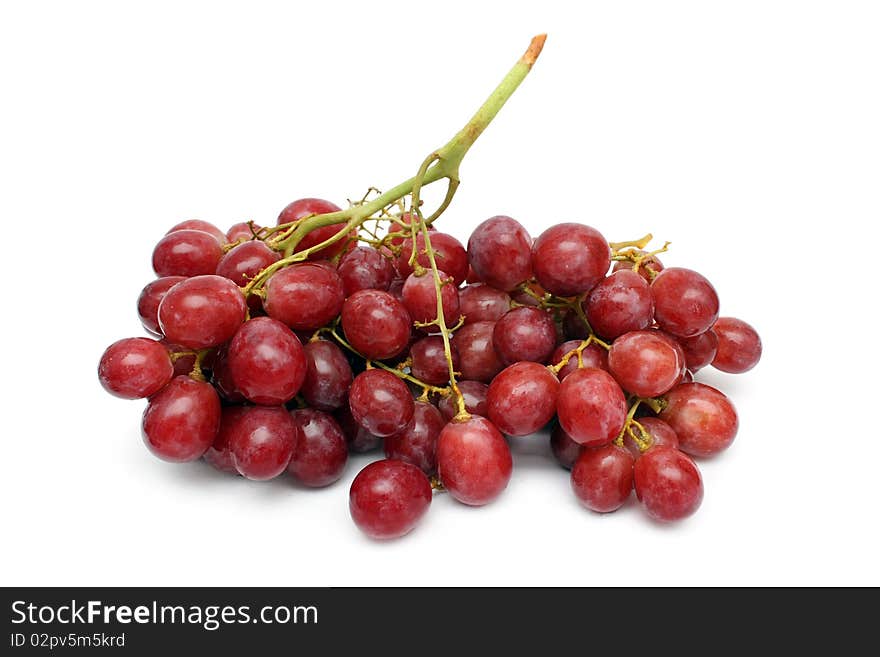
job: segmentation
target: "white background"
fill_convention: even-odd
[[[876,2],[451,2],[230,3],[6,2],[0,12],[0,220],[3,226],[2,441],[0,580],[5,585],[421,585],[880,584],[877,496],[877,264],[880,164],[880,22]],[[614,241],[653,233],[674,243],[665,263],[694,267],[715,282],[724,313],[752,321],[765,339],[760,367],[740,377],[708,372],[702,379],[729,392],[741,414],[740,436],[724,456],[701,464],[707,493],[698,515],[674,527],[652,524],[635,504],[606,517],[580,509],[541,437],[515,440],[515,474],[505,495],[487,508],[470,509],[440,495],[415,533],[394,543],[375,543],[361,536],[348,517],[347,486],[367,457],[354,458],[341,481],[327,490],[304,491],[285,479],[259,484],[222,476],[203,464],[171,465],[149,456],[138,435],[142,403],[111,399],[98,385],[94,369],[106,344],[140,332],[134,299],[151,276],[151,247],[173,223],[198,216],[224,227],[247,218],[270,224],[287,201],[302,196],[355,199],[371,185],[387,188],[414,173],[422,158],[454,133],[521,53],[534,33],[551,35],[531,75],[466,158],[459,194],[440,226],[465,240],[471,226],[495,213],[511,213],[535,233],[562,219],[589,222]]]

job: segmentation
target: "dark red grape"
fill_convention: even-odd
[[[566,339],[576,339],[580,340],[585,339],[590,335],[589,329],[576,311],[573,309],[565,313],[562,324],[563,333]]]
[[[327,324],[339,314],[345,299],[341,281],[337,273],[331,268],[318,263],[309,262],[284,268],[276,272],[267,280],[264,306],[268,315],[296,330],[312,331]]]
[[[222,248],[214,236],[206,232],[195,230],[178,230],[165,235],[154,248],[152,259],[153,268],[158,277],[179,276],[189,277],[214,273],[223,255]]]
[[[583,367],[590,367],[608,370],[608,351],[594,342],[581,351],[581,362]],[[576,349],[582,344],[583,340],[569,340],[559,345],[548,360],[552,364],[558,364],[566,354]],[[579,368],[579,362],[576,354],[571,356],[567,364],[558,372],[557,377],[561,381],[571,373]]]
[[[632,270],[622,270],[612,274],[599,282],[590,292],[583,305],[586,316],[594,331],[599,335],[613,339],[628,332],[648,328],[653,323],[654,305],[651,289],[646,281]]]
[[[679,443],[676,433],[666,422],[655,417],[648,416],[639,419],[638,422],[649,434],[648,440],[650,449],[663,446],[677,448],[679,447]],[[635,458],[639,458],[642,453],[639,447],[627,434],[624,438],[624,445],[631,452]],[[633,427],[633,431],[639,438],[644,440],[645,438],[639,431],[637,427]]]
[[[505,439],[492,422],[482,417],[474,415],[469,420],[448,422],[438,437],[437,450],[438,475],[443,485],[453,498],[462,503],[477,506],[486,504],[497,498],[507,486],[512,473],[512,457]]]
[[[717,351],[718,343],[718,337],[711,328],[708,331],[688,338],[676,338],[677,342],[680,344],[685,355],[686,367],[692,372],[698,371],[711,363]]]
[[[494,346],[493,337],[495,322],[477,322],[470,324],[466,324],[454,334],[453,342],[458,350],[460,361],[460,372],[463,379],[488,382],[503,368],[503,364]]]
[[[411,319],[408,312],[401,302],[387,292],[376,290],[361,290],[349,297],[343,304],[341,322],[346,337],[353,347],[366,358],[379,360],[390,359],[400,354],[409,344],[411,333]]]
[[[471,414],[483,416],[488,416],[488,408],[487,404],[488,388],[486,384],[477,381],[463,380],[456,383],[464,399],[466,411]],[[458,404],[456,395],[450,394],[440,400],[438,406],[446,422],[451,420],[458,414]]]
[[[228,445],[238,472],[248,479],[262,481],[276,477],[285,471],[299,439],[299,428],[284,407],[242,407],[242,412],[233,415],[227,414],[223,419],[230,424],[225,429],[228,433]]]
[[[431,336],[415,341],[410,349],[411,363],[411,372],[413,376],[430,385],[445,386],[449,380],[449,370],[445,354],[444,343],[441,336]],[[454,370],[458,371],[460,364],[459,354],[455,344],[450,344],[450,349]]]
[[[557,398],[557,411],[559,422],[563,429],[574,441],[586,446],[597,446],[609,443],[616,439],[623,427],[627,412],[626,400],[623,392],[615,380],[606,371],[594,368],[584,368],[571,373],[562,381]]]
[[[236,424],[238,416],[247,412],[246,407],[234,406],[222,408],[220,426],[216,436],[212,444],[203,455],[204,460],[219,471],[237,475],[240,474],[235,464],[229,444],[229,440],[231,433],[230,428]]]
[[[495,323],[493,334],[493,345],[502,362],[508,365],[520,361],[546,362],[554,350],[557,340],[556,330],[552,317],[545,311],[531,307],[521,307],[511,310]]]
[[[126,399],[146,398],[156,393],[171,381],[174,374],[174,368],[167,348],[157,341],[147,338],[127,338],[115,342],[106,349],[101,358],[98,369],[99,380],[105,390],[115,396]]]
[[[488,389],[487,401],[488,417],[503,433],[513,436],[524,436],[535,432],[549,422],[554,416],[556,409],[556,399],[560,385],[555,375],[544,366],[534,362],[522,361],[509,366],[495,377]]]
[[[217,356],[213,365],[211,381],[221,398],[232,403],[240,403],[246,401],[245,397],[237,388],[228,365],[228,353],[227,346],[219,347]]]
[[[585,448],[577,442],[573,441],[557,423],[551,434],[550,443],[551,449],[554,456],[559,464],[566,469],[570,470],[582,452]]]
[[[304,350],[299,340],[288,327],[275,319],[260,316],[245,323],[234,336],[228,348],[227,363],[236,389],[249,400],[259,405],[278,406],[291,400],[301,388],[306,374],[307,364]]]
[[[217,346],[231,339],[245,319],[247,310],[245,299],[238,286],[228,279],[213,274],[190,278],[179,283],[170,289],[160,303],[158,315],[161,330],[169,341],[197,350]]]
[[[434,252],[437,269],[449,275],[457,286],[465,281],[469,266],[466,251],[459,241],[449,234],[436,231],[430,234],[431,247]],[[400,255],[397,260],[397,268],[401,277],[405,278],[414,272],[408,263],[412,253],[412,239],[407,239],[402,243]],[[416,242],[418,252],[417,261],[424,268],[430,270],[431,264],[426,252],[424,235],[419,232]]]
[[[220,425],[221,407],[219,398],[211,385],[185,376],[178,376],[151,398],[144,413],[142,423],[142,433],[145,444],[155,455],[164,460],[174,462],[192,461],[201,457],[213,443]]]
[[[284,208],[280,214],[277,221],[278,225],[284,224],[313,215],[324,214],[340,211],[340,207],[329,201],[316,198],[303,198],[294,201]],[[295,250],[299,252],[317,245],[332,237],[344,228],[344,224],[336,224],[318,228],[310,232],[300,241]],[[310,260],[330,259],[342,252],[348,246],[348,238],[343,238],[331,245],[312,253],[309,257]]]
[[[649,450],[634,462],[634,485],[637,497],[651,517],[659,521],[669,521],[680,520],[693,514],[701,504],[703,496],[703,487],[701,475],[695,463],[686,455],[674,448],[664,446]]]
[[[728,373],[743,373],[753,368],[760,360],[762,353],[762,343],[760,337],[753,327],[741,320],[730,317],[722,317],[716,321],[713,330],[718,339],[717,351],[711,363],[715,368]]]
[[[661,261],[656,255],[652,255],[645,258],[640,265],[637,273],[650,284],[653,279],[664,267]],[[633,271],[633,267],[634,263],[628,260],[623,260],[614,262],[613,270],[614,272],[626,269]],[[635,252],[640,256],[646,255],[646,251],[638,250]]]
[[[236,246],[225,254],[217,265],[216,274],[232,280],[237,285],[243,287],[254,278],[257,273],[280,259],[280,254],[272,250],[260,241],[249,241]]]
[[[396,460],[387,459],[372,463],[363,469],[355,478],[350,489],[350,514],[359,529],[373,539],[390,539],[400,537],[410,532],[427,512],[432,499],[432,488],[426,475],[418,468],[411,464]]]
[[[167,231],[166,235],[175,232],[183,230],[195,230],[204,232],[213,236],[220,245],[224,245],[227,241],[227,237],[218,227],[211,223],[206,221],[195,219],[190,220],[186,220],[177,224]]]
[[[229,243],[237,242],[239,240],[252,240],[254,237],[254,233],[259,232],[262,228],[258,225],[253,223],[253,230],[248,222],[241,222],[233,225],[226,233],[226,242]]]
[[[633,488],[633,472],[634,458],[627,450],[616,445],[612,444],[594,448],[584,448],[571,470],[571,486],[579,501],[587,508],[595,512],[606,513],[614,511],[621,507],[629,497]]]
[[[479,321],[496,321],[510,310],[510,297],[507,293],[484,284],[470,284],[459,290],[460,312],[468,323],[473,323]]]
[[[673,388],[666,396],[667,405],[659,417],[670,425],[677,435],[681,450],[694,456],[705,457],[712,456],[728,448],[735,438],[738,428],[738,417],[732,402],[722,393],[716,389],[700,383],[686,383]]]
[[[655,318],[660,328],[676,336],[689,337],[705,332],[712,327],[718,317],[719,309],[719,302],[717,294],[710,282],[697,272],[682,268],[666,268],[656,277],[651,286],[655,304]]]
[[[335,482],[341,477],[348,459],[348,449],[342,429],[332,416],[321,411],[307,408],[294,411],[290,414],[299,430],[299,438],[287,467],[288,472],[304,485],[311,487],[323,487]]]
[[[173,344],[164,339],[159,341],[167,350],[172,361],[174,369],[174,376],[184,375],[188,375],[193,371],[197,357],[197,353],[180,345]]]
[[[349,405],[354,419],[371,433],[377,436],[386,437],[403,430],[414,414],[414,401],[408,387],[401,379],[382,369],[370,369],[355,377],[349,393]]]
[[[540,284],[550,293],[561,296],[572,296],[587,292],[604,277],[610,266],[610,248],[604,237],[594,228],[579,223],[563,223],[551,227],[542,233],[535,241],[532,248],[532,265],[535,276]]]
[[[339,347],[328,341],[318,340],[306,344],[304,348],[307,366],[307,372],[300,391],[306,402],[313,408],[324,411],[334,410],[344,405],[353,379],[351,367],[347,359]]]
[[[402,290],[402,300],[414,322],[425,323],[433,320],[438,316],[437,309],[437,298],[434,277],[429,273],[419,277],[413,274],[407,277]],[[457,322],[460,314],[458,291],[451,283],[448,275],[440,270],[439,277],[442,281],[449,281],[441,286],[441,297],[443,305],[443,315],[447,327],[453,327]],[[435,326],[424,327],[425,332],[439,332],[439,328]]]
[[[446,422],[439,410],[431,404],[423,401],[416,401],[412,419],[402,431],[387,437],[384,442],[385,457],[404,461],[413,464],[429,475],[436,471],[436,445],[438,437]]]
[[[474,229],[468,242],[467,252],[470,263],[480,280],[500,290],[509,291],[514,289],[522,282],[532,277],[531,256],[532,240],[525,228],[510,216],[492,216]]]
[[[389,258],[385,256],[376,249],[369,247],[359,246],[346,253],[339,262],[338,271],[346,297],[362,289],[376,289],[387,291],[394,277],[394,268]]]
[[[169,289],[186,278],[181,276],[167,276],[155,280],[146,285],[138,297],[137,306],[138,314],[142,324],[147,331],[156,335],[161,335],[158,317],[158,307]]]
[[[685,368],[685,355],[680,345],[674,340],[655,330],[641,330],[627,333],[617,338],[612,345],[608,355],[608,368],[621,387],[633,394],[643,397],[656,397],[666,392],[681,381]]]
[[[365,453],[376,449],[384,442],[382,437],[374,435],[356,422],[347,403],[333,414],[343,432],[348,448],[351,452],[358,453]]]

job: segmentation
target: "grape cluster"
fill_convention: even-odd
[[[651,517],[668,522],[690,516],[702,502],[703,482],[694,458],[710,457],[730,447],[738,428],[737,410],[723,393],[692,378],[708,364],[731,374],[751,370],[762,355],[756,330],[741,320],[719,316],[719,299],[711,283],[695,270],[665,266],[644,240],[611,244],[595,229],[579,223],[554,224],[534,240],[519,222],[497,215],[476,226],[466,245],[436,229],[417,212],[385,213],[372,229],[330,223],[308,231],[290,248],[290,237],[308,218],[340,212],[338,205],[309,197],[287,205],[271,229],[244,221],[224,233],[210,223],[194,220],[175,225],[155,246],[152,262],[158,278],[145,286],[136,303],[140,320],[151,337],[126,338],[109,346],[101,358],[98,373],[104,389],[121,398],[148,398],[141,429],[146,446],[159,458],[177,463],[202,459],[221,471],[259,481],[289,475],[310,488],[330,485],[342,476],[350,453],[384,449],[385,458],[370,464],[355,477],[350,490],[350,514],[359,528],[376,539],[407,534],[426,512],[436,489],[467,505],[486,505],[505,491],[514,466],[506,436],[528,436],[550,424],[552,454],[570,472],[573,491],[586,508],[605,514],[622,506],[633,493]]]

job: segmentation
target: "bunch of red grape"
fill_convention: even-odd
[[[350,489],[350,512],[357,526],[373,538],[392,538],[408,533],[428,510],[435,489],[471,506],[489,503],[507,488],[513,464],[506,436],[527,436],[552,423],[552,454],[570,471],[573,493],[590,510],[610,513],[623,505],[633,492],[651,517],[668,522],[690,516],[702,502],[703,484],[694,458],[710,457],[729,447],[739,423],[734,406],[722,392],[692,379],[707,364],[734,374],[752,369],[762,354],[756,330],[741,320],[719,316],[719,299],[711,283],[694,270],[664,267],[656,252],[645,251],[647,240],[611,245],[596,229],[575,222],[552,226],[534,240],[517,220],[495,216],[476,226],[465,248],[454,236],[434,230],[416,212],[393,215],[384,234],[328,224],[308,233],[295,246],[301,260],[283,253],[284,238],[306,218],[341,210],[329,201],[303,198],[285,207],[273,229],[242,222],[225,233],[205,221],[186,221],[172,228],[153,249],[153,267],[158,277],[143,289],[137,303],[141,323],[155,338],[126,338],[111,345],[100,359],[99,378],[106,391],[123,398],[148,398],[141,429],[146,446],[159,458],[176,463],[202,459],[221,471],[263,481],[288,473],[306,486],[325,487],[342,477],[349,453],[383,448],[386,458],[367,465],[355,478]],[[323,247],[330,237],[345,237]]]

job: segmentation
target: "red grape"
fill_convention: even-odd
[[[556,346],[557,336],[555,325],[549,313],[534,307],[521,307],[511,310],[495,323],[493,334],[493,342],[495,350],[505,364],[509,364],[520,361],[546,362]]]
[[[168,350],[160,342],[147,338],[127,338],[115,342],[106,349],[101,358],[98,369],[99,380],[106,391],[115,396],[126,399],[135,399],[148,397],[158,392],[172,380],[174,369]]]
[[[616,445],[612,444],[594,448],[587,448],[582,451],[571,470],[571,486],[576,496],[585,507],[596,512],[605,513],[614,511],[621,507],[629,497],[633,488],[633,472],[634,458],[627,450]]]
[[[679,448],[679,442],[676,433],[666,422],[655,417],[648,416],[639,419],[638,422],[649,434],[649,450],[660,446]],[[642,453],[639,447],[627,434],[624,438],[624,445],[632,453],[635,458],[639,458]],[[643,439],[644,437],[639,431],[637,427],[633,427],[633,432],[639,437]]]
[[[402,300],[414,322],[425,323],[433,320],[438,316],[437,309],[437,298],[434,277],[429,273],[422,276],[412,274],[407,277],[402,290]],[[441,296],[443,307],[443,315],[447,327],[453,327],[457,322],[460,314],[458,291],[451,283],[450,277],[441,271],[438,276],[444,283],[441,287]],[[439,332],[439,328],[435,326],[430,326],[423,329],[428,332]]]
[[[641,263],[637,272],[644,280],[650,284],[656,274],[663,270],[664,266],[656,254],[645,258]],[[614,272],[626,269],[633,271],[633,262],[626,260],[615,261],[613,268]],[[638,249],[635,253],[639,256],[645,256],[646,252]]]
[[[228,365],[228,352],[227,345],[219,348],[213,365],[211,381],[221,398],[232,403],[240,403],[246,401],[245,397],[237,388]]]
[[[278,226],[313,215],[324,214],[340,211],[340,207],[329,201],[316,198],[303,198],[294,201],[285,207],[280,214],[277,221]],[[317,245],[332,237],[344,228],[344,224],[336,224],[318,228],[305,235],[294,251],[299,252]],[[334,243],[309,255],[310,260],[330,259],[343,251],[349,242],[345,237]]]
[[[156,335],[161,335],[161,330],[159,326],[158,313],[159,306],[166,293],[175,285],[186,278],[182,276],[168,276],[154,280],[145,286],[139,296],[137,303],[138,314],[142,324],[147,331]]]
[[[483,416],[488,416],[487,396],[488,392],[488,385],[477,381],[463,380],[456,383],[464,399],[466,411],[471,414]],[[446,421],[452,420],[458,414],[458,405],[457,398],[453,393],[442,398],[438,405],[440,411]]]
[[[244,297],[238,286],[228,279],[213,274],[190,278],[179,283],[168,291],[159,306],[158,317],[161,330],[168,340],[192,349],[201,349],[217,346],[231,339],[245,319],[247,309]]]
[[[183,230],[195,230],[204,232],[213,236],[220,245],[224,245],[227,241],[227,237],[218,227],[211,223],[206,221],[195,219],[190,220],[186,220],[177,224],[167,231],[166,235],[175,232]]]
[[[705,457],[712,456],[728,448],[735,438],[738,428],[738,417],[732,402],[722,393],[716,389],[700,383],[688,383],[677,386],[666,395],[667,405],[659,417],[670,425],[677,435],[681,450],[694,456]]]
[[[229,345],[227,363],[236,388],[249,400],[257,404],[271,406],[281,405],[292,399],[301,388],[306,374],[307,364],[304,350],[299,340],[288,327],[276,320],[266,317],[259,317],[249,321],[240,328]]]
[[[496,321],[510,310],[510,297],[507,293],[484,284],[471,284],[459,290],[460,312],[464,317],[466,322],[472,323],[479,321]]]
[[[153,268],[158,276],[183,276],[188,277],[214,273],[223,255],[222,248],[214,236],[206,232],[195,230],[178,230],[165,235],[154,248],[152,259]]]
[[[430,403],[416,400],[413,417],[403,430],[386,438],[384,442],[385,457],[405,461],[418,467],[427,474],[433,474],[436,470],[436,445],[438,437],[446,422],[438,409]]]
[[[512,457],[506,441],[495,425],[485,418],[474,415],[469,420],[449,422],[440,433],[437,444],[437,455],[438,475],[443,485],[453,498],[462,503],[477,506],[486,504],[497,498],[507,486],[512,473]]]
[[[655,304],[655,318],[660,328],[676,336],[689,337],[705,332],[713,325],[718,317],[719,303],[717,294],[710,282],[697,272],[682,268],[669,268],[663,270],[655,279],[651,286]]]
[[[349,393],[349,405],[354,419],[372,434],[382,437],[389,436],[402,430],[413,417],[414,409],[414,402],[409,389],[403,381],[389,372],[381,369],[370,369],[355,377]]]
[[[373,539],[389,539],[401,537],[411,531],[426,513],[432,500],[432,488],[426,475],[414,465],[400,461],[388,459],[372,463],[363,469],[355,478],[350,489],[350,514],[359,529]]]
[[[383,442],[383,438],[372,434],[355,421],[348,404],[346,404],[335,411],[334,416],[343,432],[349,451],[356,453],[364,453],[377,449]]]
[[[362,289],[376,289],[387,291],[394,277],[394,268],[390,260],[376,249],[369,247],[359,246],[346,253],[339,262],[338,271],[346,297]]]
[[[604,277],[610,266],[610,248],[604,237],[594,228],[576,223],[564,223],[553,226],[542,233],[535,241],[532,248],[532,267],[538,282],[550,293],[561,296],[571,296],[587,292]]]
[[[307,366],[307,372],[300,391],[306,402],[313,408],[324,411],[330,411],[342,407],[345,403],[353,378],[351,367],[347,359],[339,347],[329,341],[319,340],[305,344],[304,348]]]
[[[345,299],[341,280],[335,271],[318,263],[309,262],[288,267],[275,272],[267,281],[264,306],[267,314],[296,330],[312,331],[327,324],[339,314]]]
[[[648,328],[653,323],[654,305],[651,289],[644,279],[630,269],[616,272],[600,281],[591,291],[584,303],[584,310],[592,328],[598,335],[613,339],[628,332]]]
[[[226,243],[232,243],[242,239],[246,240],[250,240],[254,239],[254,234],[262,229],[259,225],[253,224],[253,230],[248,222],[241,222],[233,225],[226,233]]]
[[[524,436],[533,433],[545,425],[553,418],[556,408],[556,399],[560,385],[555,375],[538,363],[523,361],[509,366],[495,377],[488,389],[487,401],[488,417],[503,433],[513,436]]]
[[[408,312],[401,302],[387,292],[376,290],[361,290],[350,296],[343,304],[341,320],[344,333],[351,344],[364,358],[382,360],[392,358],[400,354],[409,344],[411,333],[411,320]]]
[[[558,424],[553,429],[550,440],[550,444],[552,452],[558,463],[563,467],[570,470],[582,452],[585,448],[578,443],[572,440]]]
[[[225,254],[217,265],[216,274],[232,280],[237,285],[242,287],[252,280],[257,273],[280,259],[280,254],[272,250],[261,241],[249,241],[236,246]]]
[[[581,362],[583,367],[589,367],[608,370],[608,351],[594,342],[581,351]],[[553,364],[559,363],[565,355],[579,347],[583,340],[569,340],[559,345],[550,357],[549,362]],[[564,365],[556,375],[561,382],[568,375],[579,368],[579,363],[577,355],[572,355],[565,367]]]
[[[158,341],[167,349],[172,361],[174,369],[174,376],[184,375],[188,375],[193,371],[197,356],[195,352],[182,346],[171,343],[164,339]]]
[[[238,472],[248,479],[259,481],[271,479],[283,473],[287,467],[299,439],[299,428],[284,407],[254,407],[242,407],[242,412],[233,415],[227,414],[223,418],[230,425],[224,429],[228,432],[228,445]]]
[[[705,332],[688,338],[677,338],[677,342],[681,345],[683,352],[684,350],[686,365],[688,370],[695,372],[705,367],[711,363],[716,354],[718,346],[718,337],[711,328]]]
[[[666,392],[681,381],[685,368],[685,355],[678,343],[654,330],[643,330],[626,333],[615,340],[608,354],[608,366],[611,373],[623,389],[641,397],[656,397]]]
[[[500,290],[509,291],[514,289],[522,282],[530,279],[532,274],[531,259],[532,240],[525,228],[515,220],[507,216],[494,216],[478,225],[472,233],[468,243],[467,252],[470,263],[480,280]]]
[[[637,497],[651,517],[659,521],[672,521],[682,519],[693,514],[700,505],[703,497],[703,487],[701,475],[695,463],[686,455],[674,448],[664,446],[649,450],[634,462],[634,485]]]
[[[466,251],[459,241],[451,235],[435,231],[430,234],[431,247],[434,252],[437,269],[449,275],[457,286],[464,282],[467,276],[469,266]],[[412,253],[412,239],[405,239],[401,247],[401,252],[397,260],[397,268],[401,277],[405,278],[414,272],[408,263]],[[424,234],[419,233],[416,242],[418,252],[417,261],[423,268],[431,270],[430,260],[426,254]]]
[[[410,347],[411,365],[411,372],[413,376],[430,385],[445,386],[449,380],[449,370],[445,354],[444,342],[441,336],[430,336],[417,341]],[[458,371],[460,364],[459,354],[455,344],[449,344],[454,371]]]
[[[348,450],[344,434],[336,420],[330,415],[321,411],[312,409],[302,409],[291,412],[291,415],[299,430],[299,438],[287,467],[288,472],[304,485],[311,487],[323,487],[335,482],[341,477],[348,459]]]
[[[760,337],[753,327],[741,320],[730,317],[722,317],[717,320],[713,329],[718,339],[717,353],[713,357],[712,364],[715,368],[728,373],[743,373],[753,368],[761,358],[762,352],[762,345]]]
[[[488,382],[503,368],[503,364],[494,346],[493,337],[495,322],[477,322],[470,324],[466,324],[455,333],[453,341],[458,351],[460,360],[460,372],[463,379]]]
[[[592,368],[582,368],[568,375],[561,383],[557,399],[557,410],[559,422],[563,429],[574,441],[586,446],[597,446],[611,442],[618,436],[624,425],[627,412],[626,400],[623,392],[612,376],[603,370]]]
[[[192,461],[201,457],[212,444],[217,434],[221,416],[221,407],[219,397],[210,384],[197,381],[185,376],[178,376],[151,398],[143,415],[142,432],[145,444],[155,455],[164,460],[174,462]]]
[[[235,464],[229,444],[229,440],[231,433],[230,429],[237,421],[236,417],[247,412],[247,407],[234,406],[223,408],[218,432],[212,444],[203,455],[204,460],[219,471],[237,475],[240,474]]]

